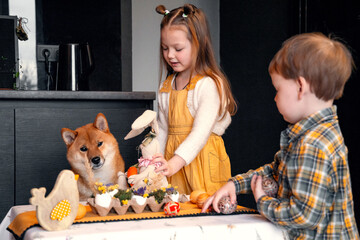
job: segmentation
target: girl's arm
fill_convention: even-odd
[[[159,142],[160,149],[160,153],[164,154],[167,139],[168,127],[167,111],[164,110],[168,107],[162,105],[166,105],[166,101],[164,101],[164,95],[166,98],[168,94],[164,93],[159,93],[158,96],[159,100],[158,101],[158,117],[157,119],[158,123],[159,131],[157,134],[157,138]]]
[[[194,120],[192,128],[189,134],[180,146],[176,149],[175,154],[181,157],[185,161],[187,165],[197,156],[206,143],[209,137],[218,118],[218,113],[220,106],[220,101],[218,92],[214,81],[210,77],[206,77],[198,81],[196,86],[194,90],[193,97],[197,99],[187,102],[192,105],[197,100],[198,105],[194,114]],[[191,106],[194,108],[196,106]]]
[[[162,103],[160,98],[159,111],[159,141],[162,150],[162,154],[158,154],[154,156],[153,162],[161,162],[162,166],[156,169],[156,172],[160,172],[169,177],[176,173],[178,171],[184,166],[189,164],[196,156],[205,145],[212,131],[214,125],[217,120],[220,104],[219,95],[214,81],[210,77],[206,77],[199,81],[195,87],[193,96],[197,98],[198,103],[198,107],[194,117],[193,127],[190,133],[180,146],[176,150],[173,157],[167,161],[163,157],[166,139],[163,133],[164,131],[167,135],[167,124],[166,113],[162,110],[161,103]],[[192,103],[195,101],[189,101]]]

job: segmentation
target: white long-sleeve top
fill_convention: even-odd
[[[197,81],[195,88],[188,90],[187,106],[194,119],[193,126],[191,132],[175,151],[175,154],[184,159],[187,165],[191,163],[205,145],[212,132],[220,136],[223,135],[226,129],[231,124],[231,117],[228,111],[222,120],[218,113],[220,106],[220,99],[215,82],[211,77],[204,77]],[[158,138],[160,145],[160,150],[164,155],[168,132],[168,115],[170,91],[159,91],[158,98],[159,111],[158,115],[159,131]],[[173,85],[174,78],[173,77],[170,87]]]

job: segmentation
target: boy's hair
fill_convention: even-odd
[[[268,70],[270,74],[275,73],[279,74],[286,79],[296,79],[302,75],[310,85],[311,91],[320,99],[326,101],[340,98],[343,92],[344,86],[351,74],[354,63],[350,51],[341,42],[327,37],[321,33],[304,33],[292,37],[284,42],[281,49],[275,55],[269,65]]]
[[[216,83],[221,102],[219,113],[220,115],[225,109],[232,115],[236,114],[237,108],[236,102],[232,94],[230,84],[227,78],[218,65],[215,59],[211,41],[210,34],[206,17],[202,10],[191,4],[186,4],[183,6],[169,11],[162,5],[156,6],[156,12],[164,16],[161,22],[160,30],[167,26],[185,26],[188,32],[188,39],[192,45],[192,50],[193,60],[191,73],[196,72],[202,75],[211,77]],[[163,56],[162,52],[162,48],[160,45],[161,66],[160,73],[165,65],[167,70],[167,75],[172,74],[173,70],[170,65],[168,65]]]

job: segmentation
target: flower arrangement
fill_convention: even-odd
[[[162,189],[169,195],[176,194],[178,193],[177,188],[177,186],[173,187],[172,188],[171,184],[167,184],[169,185],[165,188]]]
[[[136,213],[141,213],[146,209],[149,211],[156,212],[160,211],[164,204],[171,202],[184,202],[185,200],[181,198],[177,186],[173,186],[169,183],[167,187],[163,187],[159,189],[154,189],[150,190],[149,186],[145,186],[137,188],[130,188],[125,190],[119,189],[117,184],[114,185],[110,184],[105,185],[96,181],[95,188],[98,193],[94,198],[89,198],[88,201],[94,212],[97,212],[101,216],[106,216],[112,209],[119,215],[126,214],[127,211],[132,211]]]
[[[116,190],[118,190],[119,186],[118,184],[112,185],[114,184],[108,184],[104,185],[104,184],[100,182],[96,182],[95,185],[95,189],[100,193],[98,194],[103,194],[112,192]]]
[[[130,201],[133,194],[132,190],[130,189],[123,190],[119,189],[117,193],[113,196],[116,198],[118,198],[122,206],[123,205],[127,205],[129,201]]]
[[[157,203],[161,203],[165,197],[166,193],[165,189],[160,189],[156,190],[156,189],[148,195],[151,196],[149,197],[154,196],[155,200]]]
[[[144,192],[146,192],[146,186],[142,187],[141,187],[137,189],[133,189],[132,191],[134,195],[138,196],[142,196],[142,197],[146,198],[150,195],[149,194]]]
[[[94,195],[94,203],[104,208],[108,208],[111,206],[113,197],[118,191],[118,184],[112,185],[114,184],[108,184],[104,185],[104,184],[100,182],[97,182],[93,185],[95,185],[95,189],[98,193]]]
[[[167,193],[166,194],[172,201],[177,202],[178,202],[180,194],[179,193],[177,190],[177,186],[171,186],[171,184],[167,184],[169,185],[163,190]]]

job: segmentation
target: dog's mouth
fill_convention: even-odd
[[[94,170],[99,169],[104,165],[104,161],[102,161],[100,157],[97,156],[97,157],[92,158],[90,162],[91,164],[92,169]]]

